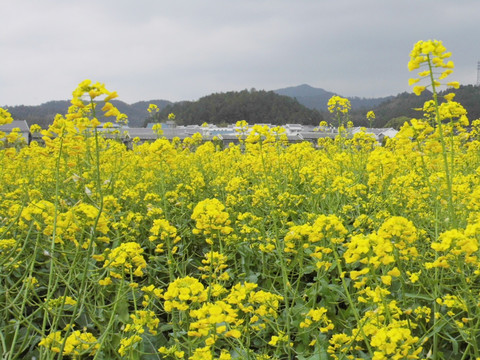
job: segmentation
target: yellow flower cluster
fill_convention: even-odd
[[[426,268],[443,267],[448,268],[460,260],[466,264],[474,264],[478,263],[478,258],[477,254],[479,249],[478,230],[480,227],[478,224],[470,224],[464,231],[457,229],[448,230],[440,234],[437,241],[431,243],[431,248],[442,255],[438,256],[435,261],[425,263]]]
[[[376,117],[375,113],[372,111],[368,111],[366,115],[368,121],[369,120],[374,120]]]
[[[159,243],[156,246],[155,252],[160,253],[164,253],[164,246],[166,241],[170,241],[174,244],[177,244],[181,239],[177,234],[177,229],[169,223],[169,221],[165,219],[157,219],[153,221],[153,225],[150,230],[151,235],[149,236],[149,240],[152,242],[159,240],[163,241]],[[175,253],[177,248],[172,246],[172,252]]]
[[[154,114],[160,111],[159,110],[159,109],[157,105],[153,104],[149,104],[148,109],[147,107],[147,111],[151,114]]]
[[[124,329],[125,332],[135,332],[138,334],[144,334],[144,326],[148,327],[150,333],[154,335],[158,333],[156,330],[159,324],[160,320],[156,317],[154,312],[152,311],[136,310],[135,314],[129,315],[133,322],[132,324],[127,324]]]
[[[126,338],[121,338],[120,342],[120,346],[118,350],[118,352],[122,357],[127,355],[133,351],[137,345],[137,344],[141,343],[142,339],[142,337],[138,335],[134,334]]]
[[[227,260],[227,256],[218,252],[210,252],[205,254],[205,259],[202,260],[203,266],[198,267],[199,270],[206,273],[202,275],[202,279],[209,279],[215,281],[225,281],[231,279],[227,271],[223,271],[229,266],[226,264]]]
[[[363,339],[367,344],[373,359],[380,360],[393,359],[397,360],[404,359],[420,359],[419,355],[424,348],[419,344],[419,337],[412,336],[412,329],[416,328],[416,324],[400,318],[405,314],[397,305],[395,301],[386,302],[382,300],[376,309],[371,311],[367,311],[361,323],[362,325],[352,330],[352,335],[348,335],[344,333],[333,335],[329,341],[330,345],[328,351],[333,359],[338,360],[342,358],[354,358],[351,354],[364,349],[361,345]]]
[[[82,230],[88,232],[94,229],[103,235],[107,234],[109,230],[108,225],[108,220],[106,214],[99,212],[98,208],[92,205],[84,203],[79,203],[67,210],[66,212],[58,214],[56,225],[57,225],[56,230],[57,242],[62,243],[66,240],[72,241],[77,246],[81,246],[85,249],[88,248],[90,239],[83,241]],[[107,243],[109,242],[109,237],[97,236],[97,240]],[[53,233],[53,227],[48,227],[44,233],[49,235]]]
[[[418,69],[425,64],[428,68],[418,73],[419,78],[413,78],[409,80],[409,85],[412,85],[418,82],[425,77],[432,79],[433,81],[433,86],[440,86],[441,84],[438,80],[442,80],[453,72],[454,64],[452,60],[445,63],[445,59],[451,58],[451,53],[447,51],[442,42],[437,40],[428,40],[426,41],[420,41],[415,44],[410,54],[410,59],[408,66],[409,72]],[[415,94],[420,95],[427,87],[418,85],[413,88]],[[434,71],[438,69],[443,69],[437,80],[433,80],[434,79]],[[450,82],[446,84],[455,88],[459,87],[459,82]]]
[[[187,275],[186,277],[177,279],[168,285],[167,291],[164,294],[165,303],[164,304],[165,311],[170,312],[174,309],[182,310],[184,311],[189,309],[191,304],[201,304],[207,300],[207,292],[204,286],[196,279]]]
[[[103,267],[110,269],[110,276],[120,279],[125,275],[132,275],[140,277],[144,275],[144,271],[147,267],[147,264],[142,254],[144,251],[138,243],[134,242],[126,242],[128,243],[123,243],[109,252],[107,258],[104,263]],[[116,271],[117,269],[121,272],[120,273]]]
[[[143,295],[143,300],[142,305],[146,308],[149,306],[152,301],[158,299],[162,299],[163,297],[163,289],[157,288],[153,285],[148,285],[150,286],[145,286],[141,288],[141,290],[144,294]]]
[[[277,334],[279,335],[272,335],[271,340],[267,343],[270,345],[276,347],[274,346],[278,346],[278,343],[288,343],[288,336],[283,332],[281,331]]]
[[[72,105],[71,109],[69,109],[69,113],[72,114],[71,118],[76,118],[80,113],[86,115],[94,113],[96,104],[93,102],[98,96],[107,95],[103,100],[105,104],[102,109],[106,117],[115,116],[118,122],[126,122],[126,116],[118,111],[118,109],[109,101],[119,96],[116,92],[111,92],[106,89],[104,84],[98,82],[94,83],[90,80],[87,79],[80,83],[77,88],[73,92],[73,97],[71,101]],[[84,95],[88,96],[88,102],[86,105],[83,99]],[[76,110],[81,111],[76,113]]]
[[[371,276],[371,271],[380,268],[384,269],[380,278],[383,284],[388,286],[392,284],[392,278],[398,278],[401,273],[395,263],[409,262],[415,260],[418,256],[417,243],[418,237],[417,230],[411,221],[402,217],[396,216],[388,219],[381,225],[377,232],[372,232],[366,235],[362,233],[352,236],[350,240],[346,245],[346,250],[343,256],[345,260],[346,264],[362,264],[361,270],[354,270],[350,271],[350,278],[355,281],[355,288],[361,289],[369,280],[367,275]]]
[[[196,221],[196,226],[192,233],[197,234],[203,234],[206,238],[206,242],[213,245],[213,239],[219,238],[222,235],[229,235],[234,230],[229,226],[231,223],[228,213],[224,211],[225,207],[219,200],[214,198],[215,199],[206,199],[198,203],[194,209],[191,218]]]
[[[275,318],[279,315],[277,312],[283,297],[263,290],[255,291],[255,289],[259,286],[256,284],[245,282],[246,283],[234,285],[224,300],[228,303],[234,305],[244,314],[248,316],[250,325],[254,329],[258,331],[266,328],[265,319],[271,318]]]
[[[336,95],[331,97],[327,103],[327,105],[329,112],[334,113],[339,112],[345,114],[349,112],[351,108],[351,106],[350,102],[347,98],[343,98],[339,96]]]
[[[338,131],[341,135],[345,129],[345,123],[350,129],[353,125],[348,119],[348,114],[351,108],[350,102],[347,98],[343,98],[339,96],[335,95],[329,99],[327,103],[328,111],[336,116],[336,119],[338,123]]]
[[[300,328],[307,328],[316,325],[320,331],[320,332],[324,333],[330,330],[334,329],[334,325],[331,320],[330,321],[326,315],[328,309],[321,307],[323,308],[312,309],[307,313],[304,320],[299,324]]]
[[[0,126],[2,125],[9,124],[13,122],[13,119],[10,113],[6,109],[0,108]]]
[[[281,127],[275,127],[271,128],[266,125],[253,125],[250,129],[249,133],[245,140],[246,143],[253,144],[269,145],[274,144],[284,144],[287,139],[286,134],[286,130]]]
[[[51,333],[40,341],[38,345],[48,349],[56,353],[60,353],[63,343],[65,343],[64,345],[62,354],[78,358],[84,355],[91,356],[95,355],[100,346],[96,338],[90,332],[83,332],[76,330],[71,333],[65,340],[62,336],[62,332],[58,331]]]
[[[395,322],[394,323],[385,328],[385,327],[380,328],[372,337],[371,344],[375,349],[373,359],[378,360],[389,359],[398,359],[398,360],[407,358],[414,359],[419,359],[418,355],[422,349],[421,347],[412,351],[412,349],[418,341],[418,337],[412,337],[411,331],[405,324],[400,325]]]
[[[51,234],[55,205],[49,201],[45,200],[31,202],[28,206],[22,209],[20,214],[21,218],[19,226],[27,228],[27,226],[32,225],[35,227],[37,231],[41,231],[45,234]]]
[[[205,341],[206,345],[211,346],[217,341],[218,336],[237,338],[241,337],[241,332],[236,327],[244,321],[237,319],[238,315],[231,305],[223,301],[217,301],[214,303],[204,303],[201,308],[197,310],[191,310],[189,314],[195,321],[191,322],[188,333],[189,336],[202,337],[206,337]]]
[[[178,345],[174,345],[169,347],[168,348],[164,346],[160,347],[158,350],[159,353],[162,354],[164,359],[170,357],[174,358],[175,359],[184,359],[185,352],[180,350]]]

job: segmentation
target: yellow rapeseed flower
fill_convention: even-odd
[[[418,69],[424,65],[428,67],[418,73],[419,78],[409,79],[409,85],[412,85],[418,82],[423,78],[428,78],[433,82],[432,86],[438,86],[442,84],[437,80],[442,80],[452,73],[454,66],[452,61],[445,62],[444,60],[450,57],[451,53],[447,52],[441,41],[431,40],[417,42],[410,53],[410,59],[408,66],[409,72]],[[413,92],[417,95],[420,95],[427,87],[418,85],[413,88]],[[437,69],[444,69],[438,77],[438,79],[434,79],[437,74],[433,71]],[[460,84],[457,82],[451,82],[446,85],[458,88]]]
[[[3,125],[8,124],[13,122],[13,119],[10,113],[6,110],[2,108],[0,108],[0,126]]]

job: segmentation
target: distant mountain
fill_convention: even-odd
[[[315,109],[322,111],[328,111],[327,104],[328,100],[333,96],[338,94],[319,88],[315,88],[306,84],[274,90],[277,94],[291,97],[297,99],[297,101],[308,108]],[[367,109],[369,110],[385,101],[390,100],[394,96],[387,96],[389,97],[371,98],[350,97],[349,99],[353,110],[362,109]]]
[[[309,97],[322,96],[326,96],[330,97],[337,94],[325,90],[320,88],[315,88],[307,84],[301,84],[303,85],[289,87],[276,90],[274,92],[281,95],[292,97]]]
[[[130,105],[120,101],[113,100],[112,103],[117,107],[119,111],[127,115],[129,120],[129,127],[142,127],[145,121],[150,115],[147,111],[149,104],[154,104],[158,106],[159,110],[163,109],[167,106],[172,104],[172,102],[165,100],[160,100],[142,101],[131,104]]]

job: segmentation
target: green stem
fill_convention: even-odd
[[[456,224],[455,217],[456,217],[453,204],[452,180],[449,166],[448,161],[447,147],[446,146],[443,130],[442,123],[439,111],[439,106],[437,93],[436,89],[435,82],[433,75],[433,69],[430,57],[430,55],[427,55],[427,61],[430,72],[430,77],[432,88],[433,97],[437,127],[438,127],[440,143],[441,143],[445,174],[446,178],[447,191],[448,199],[448,208],[450,220],[450,224]]]
[[[15,326],[15,330],[13,338],[11,341],[10,351],[5,359],[11,360],[16,358],[18,354],[15,354],[15,347],[20,328],[21,322],[22,320],[26,320],[23,315],[25,310],[26,305],[28,301],[28,297],[29,289],[32,285],[24,283],[23,289],[24,289],[23,299],[21,305],[19,313],[18,311],[19,316],[16,320]],[[37,255],[39,238],[40,238],[40,234],[38,234],[36,239],[35,246],[32,257],[32,260],[29,265],[30,269],[28,271],[29,276],[25,279],[31,279],[33,274],[34,269],[35,259]],[[28,337],[29,336],[25,336],[23,342],[25,342]],[[2,347],[6,350],[6,346],[2,343]],[[31,329],[27,325],[27,331]],[[2,338],[3,341],[3,335]]]
[[[286,313],[285,319],[286,333],[288,341],[287,346],[286,345],[287,351],[288,359],[292,359],[291,353],[291,349],[289,345],[291,332],[291,324],[290,313],[291,311],[289,297],[290,299],[291,288],[288,277],[288,272],[286,268],[286,264],[284,256],[285,252],[284,251],[284,246],[279,246],[281,247],[276,249],[279,256],[281,271],[283,290],[284,301],[285,307],[285,315]],[[283,245],[283,241],[278,242]],[[292,298],[292,302],[294,301]]]
[[[55,250],[56,232],[57,226],[59,201],[60,183],[60,162],[63,152],[64,132],[59,137],[60,141],[58,153],[55,166],[55,193],[54,208],[53,227],[49,251],[49,255],[48,255],[51,259],[50,264],[47,290],[47,294],[45,300],[46,304],[51,299],[56,288],[58,280],[55,276],[54,280],[55,264],[54,256]],[[47,328],[48,314],[48,310],[45,310],[44,313],[42,325],[42,333],[45,334]],[[56,331],[56,329],[51,327],[50,332]]]
[[[344,277],[343,275],[343,269],[341,264],[341,260],[338,254],[336,249],[334,247],[333,254],[334,254],[338,272],[340,276],[343,288],[348,301],[349,305],[353,312],[356,321],[360,326],[361,321],[356,304],[354,303]],[[359,328],[359,333],[361,333],[363,340],[367,347],[370,355],[373,357],[373,352],[367,337],[363,331],[363,326]]]
[[[60,349],[59,360],[63,359],[63,351],[66,341],[75,321],[81,314],[83,310],[84,300],[87,294],[85,293],[88,275],[88,270],[90,266],[90,261],[94,248],[94,242],[96,229],[101,215],[103,211],[104,204],[100,171],[99,137],[96,127],[94,130],[95,143],[96,169],[96,184],[99,202],[98,209],[98,213],[96,217],[90,234],[87,252],[85,256],[85,263],[82,274],[80,287],[78,293],[78,297],[77,302],[74,307],[72,316],[66,330],[64,340]],[[95,117],[95,107],[92,106],[93,112],[93,117]],[[93,105],[93,99],[91,99],[91,104]]]
[[[110,330],[113,325],[114,321],[117,316],[117,308],[123,288],[124,282],[123,278],[122,277],[120,285],[116,294],[116,295],[113,308],[110,317],[108,324],[103,333],[99,339],[99,351],[97,351],[93,359],[94,360],[96,360],[98,356],[103,356],[102,352],[101,351],[103,347],[104,343],[107,338],[108,335],[110,335]]]

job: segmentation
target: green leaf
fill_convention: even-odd
[[[121,322],[126,323],[129,321],[129,313],[128,306],[129,306],[128,302],[125,298],[121,298],[117,301],[119,301],[116,312],[118,318]]]

